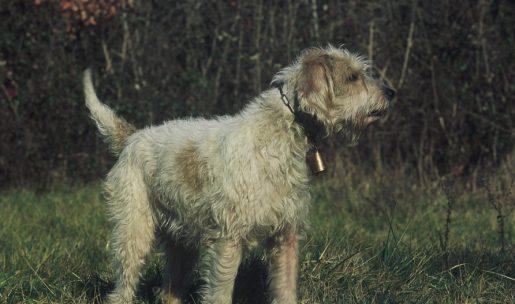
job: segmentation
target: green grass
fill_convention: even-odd
[[[448,250],[443,249],[442,237],[445,226],[445,197],[412,197],[397,201],[377,195],[351,193],[343,197],[315,196],[311,217],[311,228],[307,233],[301,247],[300,297],[302,303],[515,303],[515,269],[513,246],[501,253],[498,245],[496,216],[486,201],[459,200],[453,211]],[[98,303],[112,287],[113,270],[109,262],[109,226],[98,185],[62,188],[51,192],[38,193],[22,189],[6,191],[0,194],[0,303]],[[240,272],[235,293],[239,303],[264,303],[265,269],[258,258],[245,262]],[[162,254],[153,254],[145,270],[138,294],[138,303],[159,303],[158,295],[161,278]],[[507,220],[507,242],[512,241],[515,231],[512,215]]]

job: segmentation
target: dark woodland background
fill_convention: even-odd
[[[236,113],[251,98],[268,87],[274,73],[291,62],[302,49],[313,46],[341,45],[364,54],[373,61],[377,73],[398,90],[398,96],[389,117],[365,131],[358,147],[348,148],[340,138],[333,139],[324,149],[331,168],[325,180],[335,188],[343,182],[376,178],[412,187],[431,185],[446,176],[461,181],[466,189],[475,189],[485,174],[494,174],[503,166],[513,172],[513,158],[515,71],[515,5],[513,1],[502,0],[450,1],[446,0],[424,1],[322,1],[318,0],[252,1],[139,1],[79,0],[55,1],[1,0],[0,6],[0,187],[33,185],[44,189],[58,184],[98,180],[114,161],[101,141],[84,105],[81,84],[81,73],[87,67],[93,67],[99,97],[128,120],[141,127],[179,117]]]

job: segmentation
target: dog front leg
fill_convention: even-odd
[[[298,236],[292,233],[281,236],[274,241],[270,249],[269,280],[269,287],[273,304],[288,304],[297,303],[297,288],[298,266]]]
[[[207,253],[207,268],[204,273],[204,278],[206,285],[203,294],[203,303],[224,304],[228,304],[232,303],[232,299],[234,284],[238,269],[242,256],[242,247],[240,243],[232,240],[220,240],[210,247]]]

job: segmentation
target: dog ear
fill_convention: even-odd
[[[331,106],[333,102],[333,85],[328,62],[329,59],[321,56],[316,58],[308,59],[302,63],[300,76],[298,81],[297,88],[299,96],[306,106],[313,109],[316,112],[326,112]]]

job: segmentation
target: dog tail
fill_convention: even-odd
[[[84,71],[83,82],[86,106],[90,111],[92,119],[94,120],[100,132],[104,139],[108,144],[113,153],[116,155],[120,154],[124,147],[125,147],[127,138],[136,131],[135,127],[122,118],[117,116],[113,110],[99,100],[95,92],[93,85],[90,68]]]

